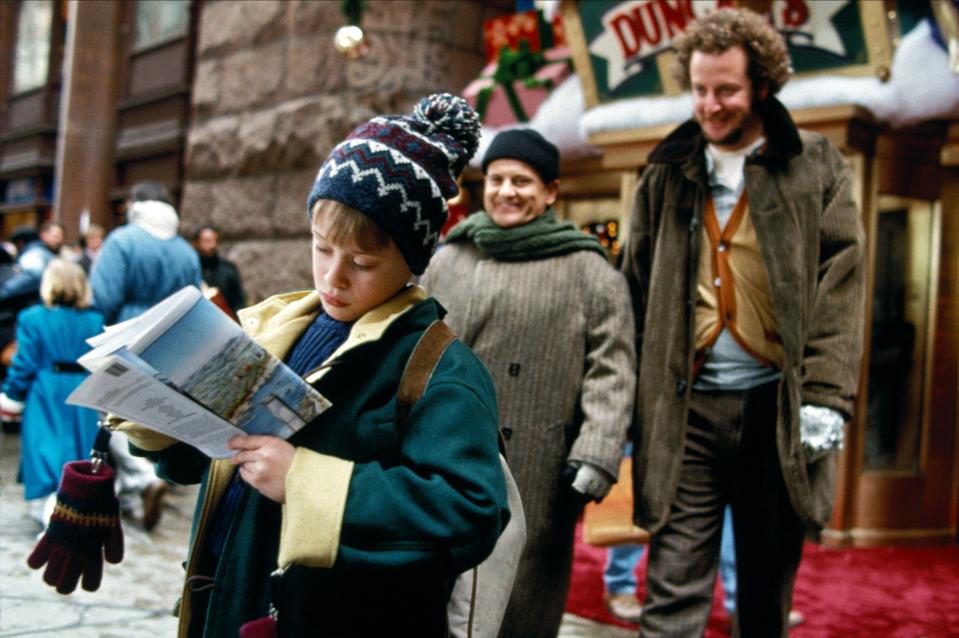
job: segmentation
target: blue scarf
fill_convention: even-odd
[[[286,363],[293,371],[302,376],[320,366],[348,337],[352,324],[338,321],[321,312],[295,344]],[[240,480],[239,472],[236,472],[212,521],[209,542],[210,551],[216,556],[221,555],[231,522],[250,486]]]

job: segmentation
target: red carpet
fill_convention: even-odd
[[[794,593],[794,607],[805,615],[807,621],[790,631],[791,638],[946,638],[959,636],[959,546],[928,548],[873,548],[832,550],[807,542]],[[627,627],[632,626],[616,620],[607,613],[603,604],[602,572],[607,550],[583,544],[578,530],[571,589],[566,611],[592,620]],[[713,608],[705,634],[706,638],[729,636],[730,624],[721,604],[721,591],[718,583]],[[639,599],[645,598],[645,559],[639,566]]]

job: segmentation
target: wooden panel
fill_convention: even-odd
[[[190,14],[190,23],[187,35],[136,50],[133,44],[136,21],[136,3],[124,3],[124,17],[127,33],[121,48],[123,52],[119,63],[120,101],[117,107],[117,132],[115,144],[115,180],[110,195],[113,200],[124,199],[133,184],[144,179],[158,180],[170,187],[175,198],[181,187],[183,176],[183,153],[190,120],[190,94],[192,81],[196,23],[202,2],[194,2]]]
[[[893,530],[857,529],[850,530],[845,546],[866,547],[901,546],[925,546],[950,544],[955,542],[955,529],[913,529]]]
[[[876,155],[880,163],[881,193],[919,199],[934,200],[938,198],[941,186],[940,165],[940,155],[945,135],[944,125],[929,124],[907,130],[885,131],[876,140]]]
[[[173,119],[185,122],[189,111],[189,97],[188,93],[177,92],[162,98],[143,101],[128,101],[119,107],[119,124],[120,128],[139,126],[165,120]]]
[[[911,529],[922,527],[922,500],[915,496],[922,494],[926,483],[924,477],[913,473],[891,472],[867,472],[860,476],[857,497],[861,505],[856,510],[855,528],[880,530]]]
[[[139,181],[148,179],[162,182],[175,191],[182,180],[181,167],[179,153],[168,153],[125,162],[117,166],[118,173],[116,183],[126,185],[115,189],[110,194],[114,198],[126,196],[130,187]],[[176,192],[173,199],[177,199]]]
[[[648,142],[659,142],[677,127],[679,123],[670,123],[661,125],[632,129],[598,132],[589,136],[589,144],[600,146]]]
[[[602,148],[603,152],[602,162],[604,167],[610,170],[634,170],[645,165],[649,155],[656,146],[671,132],[679,125],[671,122],[670,124],[634,129],[601,132],[590,135],[588,140],[590,144]]]
[[[46,89],[39,89],[34,91],[18,95],[10,101],[8,109],[8,127],[5,132],[8,133],[23,129],[27,129],[55,122],[55,118],[50,118],[46,108],[47,100]]]
[[[10,179],[21,175],[34,174],[39,171],[47,172],[54,166],[56,151],[56,141],[51,131],[21,138],[5,143],[2,155],[0,155],[0,176],[4,179]]]
[[[7,62],[0,65],[0,104],[6,104],[9,98],[13,68],[9,61],[13,59],[16,5],[12,2],[0,2],[0,59]],[[0,131],[8,130],[4,117],[4,109],[0,108]]]
[[[183,149],[188,127],[189,101],[189,94],[179,94],[155,101],[121,108],[119,116],[118,131],[116,142],[116,160],[123,160],[173,151],[179,153]]]
[[[607,196],[618,197],[620,187],[620,178],[618,173],[606,170],[599,172],[567,175],[563,175],[560,181],[559,191],[561,196],[574,196],[578,197],[595,196]]]
[[[954,168],[959,168],[959,122],[954,122],[949,127],[947,133],[947,140],[940,152],[940,162],[943,167]]]
[[[604,166],[611,170],[636,170],[646,165],[649,155],[661,140],[653,141],[637,142],[630,144],[623,144],[604,148]]]
[[[136,54],[131,58],[129,71],[130,75],[129,97],[161,91],[172,86],[188,86],[190,79],[190,70],[187,65],[190,58],[188,47],[190,39],[184,38],[160,47]]]
[[[585,46],[571,46],[572,56],[576,72],[579,78],[583,91],[586,107],[591,108],[599,104],[599,97],[596,87],[596,83],[588,50]],[[574,0],[562,0],[561,8],[564,32],[567,42],[586,43],[586,38]]]
[[[178,152],[182,150],[187,132],[185,126],[176,120],[163,120],[149,124],[121,129],[117,137],[115,158],[118,162],[134,158],[144,157],[172,151]]]
[[[959,166],[959,144],[953,144],[943,148],[941,154],[941,164],[944,166],[954,167]]]
[[[941,230],[936,313],[932,365],[932,388],[929,405],[929,436],[925,469],[929,479],[929,491],[924,496],[923,508],[927,518],[947,521],[949,527],[958,528],[957,501],[959,496],[959,401],[957,389],[959,385],[959,169],[944,171],[944,181],[941,196]]]
[[[854,409],[853,420],[847,426],[844,448],[838,461],[836,488],[836,500],[832,517],[823,536],[824,542],[831,545],[844,546],[852,542],[849,533],[855,523],[857,510],[860,505],[859,484],[865,441],[865,428],[867,408],[867,393],[870,356],[869,345],[871,341],[871,321],[866,320],[863,335],[864,350],[860,368],[859,386]],[[846,157],[853,172],[855,200],[862,214],[867,243],[865,257],[867,263],[865,308],[872,308],[873,275],[872,260],[875,253],[875,226],[877,218],[878,195],[877,168],[872,158],[861,153],[853,153]]]

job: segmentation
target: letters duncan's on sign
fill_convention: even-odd
[[[679,94],[681,90],[669,75],[669,67],[674,57],[672,43],[695,18],[723,7],[746,5],[767,12],[773,23],[786,39],[797,75],[814,74],[875,75],[886,78],[892,54],[887,18],[883,3],[860,0],[768,0],[764,2],[735,2],[731,0],[594,0],[575,2],[568,0],[563,5],[564,28],[588,107],[629,97]]]

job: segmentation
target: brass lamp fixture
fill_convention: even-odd
[[[370,48],[369,39],[360,26],[363,12],[366,7],[366,0],[343,0],[341,7],[348,24],[339,28],[334,35],[334,46],[339,53],[348,59],[358,59],[368,55]]]

